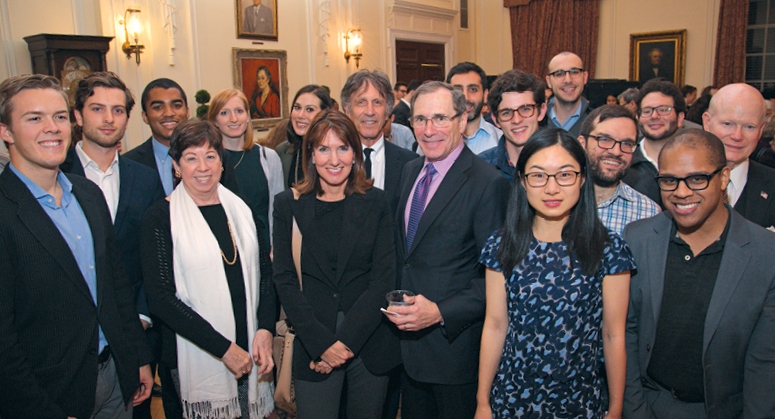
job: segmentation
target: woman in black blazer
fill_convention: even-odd
[[[302,158],[305,180],[276,197],[274,215],[274,279],[280,300],[296,333],[293,363],[293,372],[299,418],[337,418],[344,380],[348,382],[347,407],[348,417],[380,418],[388,381],[388,372],[400,363],[398,340],[379,310],[385,303],[385,296],[395,285],[395,253],[391,213],[384,191],[372,187],[372,181],[366,179],[361,145],[356,128],[349,118],[336,111],[326,109],[317,116],[308,130],[302,146]],[[294,218],[302,235],[301,267],[303,284],[300,288],[292,252],[292,239]],[[294,200],[295,190],[300,196]]]

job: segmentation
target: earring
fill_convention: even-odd
[[[221,171],[222,172],[224,172],[224,168],[222,166]]]
[[[181,176],[181,172],[177,170],[175,172],[175,177],[180,178]]]
[[[315,165],[315,162],[314,157],[311,161],[312,164]]]

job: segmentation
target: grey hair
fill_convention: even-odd
[[[411,106],[413,110],[415,103],[420,96],[433,93],[439,90],[445,89],[449,91],[452,97],[452,103],[456,114],[464,114],[467,110],[467,104],[465,96],[463,92],[456,89],[451,85],[442,81],[427,81],[417,88],[411,99]]]
[[[370,71],[366,69],[362,69],[350,75],[342,89],[340,98],[342,103],[343,109],[349,111],[351,104],[351,97],[368,83],[372,85],[385,99],[386,113],[389,116],[394,105],[394,92],[387,75],[379,70]]]
[[[620,100],[624,99],[625,103],[633,102],[637,102],[637,101],[639,94],[639,89],[635,88],[628,88],[616,98]]]

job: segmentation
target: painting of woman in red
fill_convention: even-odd
[[[267,66],[261,65],[256,72],[256,86],[251,97],[251,119],[276,118],[281,116],[279,95],[273,86],[271,73]]]

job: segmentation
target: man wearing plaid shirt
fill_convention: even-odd
[[[660,212],[659,206],[651,199],[621,181],[632,161],[633,153],[638,146],[637,140],[637,122],[632,113],[621,105],[605,105],[592,111],[582,125],[579,141],[585,148],[590,164],[591,179],[594,183],[599,218],[608,229],[621,235],[626,225],[633,221],[654,216]]]

